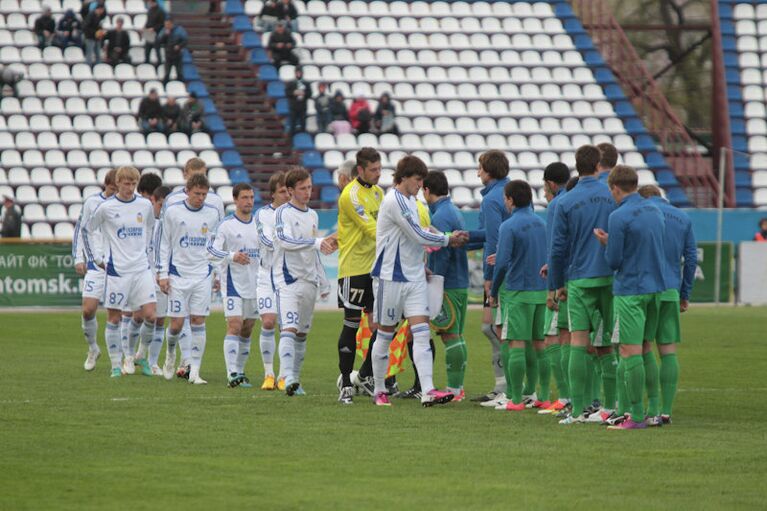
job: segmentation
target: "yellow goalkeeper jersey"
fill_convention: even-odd
[[[359,179],[355,179],[345,187],[339,198],[338,207],[339,278],[367,274],[371,273],[376,251],[376,226],[379,209],[385,192],[379,186],[362,183]]]

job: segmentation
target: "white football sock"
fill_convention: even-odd
[[[191,326],[191,366],[197,369],[198,371],[201,366],[201,362],[206,346],[206,328],[204,324],[203,325]]]
[[[107,323],[106,327],[105,336],[106,343],[112,368],[120,368],[122,363],[122,347],[121,340],[120,325],[118,324]]]
[[[133,320],[129,317],[122,316],[119,327],[121,344],[121,349],[123,353],[127,355],[131,353],[129,347],[129,334],[130,324]]]
[[[293,373],[295,350],[294,344],[295,338],[295,334],[291,332],[283,331],[280,335],[279,353],[281,372],[287,382],[292,382],[293,377]]]
[[[295,357],[294,355],[293,376],[294,380],[300,381],[300,375],[304,360],[305,356],[306,348],[307,336],[297,336],[294,341],[294,349]]]
[[[185,318],[183,326],[180,334],[178,340],[180,346],[181,352],[182,362],[189,363],[191,356],[192,343],[191,326],[188,318]]]
[[[171,356],[175,353],[177,344],[178,344],[181,332],[175,333],[172,332],[171,328],[168,328],[166,332],[167,342],[167,351]]]
[[[434,389],[433,380],[433,363],[430,342],[430,326],[426,323],[421,323],[410,328],[413,336],[413,361],[418,371],[418,374],[421,384],[422,393],[425,394]]]
[[[250,350],[251,346],[251,338],[249,337],[245,338],[240,336],[239,339],[239,347],[237,355],[237,362],[236,366],[238,373],[244,373],[245,366],[249,357]]]
[[[137,348],[139,343],[140,333],[142,327],[142,323],[138,321],[138,323],[131,319],[129,325],[128,336],[129,354],[135,357]],[[151,341],[151,332],[149,335]]]
[[[139,331],[139,335],[141,346],[141,352],[144,357],[148,358],[149,356],[150,346],[152,342],[154,334],[154,324],[144,321],[141,325]]]
[[[164,330],[163,326],[159,326],[155,325],[153,328],[153,335],[151,344],[149,348],[149,361],[150,367],[158,364],[159,355],[163,344],[163,336]]]
[[[85,339],[88,344],[90,351],[97,351],[98,349],[97,338],[98,322],[95,316],[92,318],[87,320],[83,318],[82,321],[82,327]]]
[[[275,350],[275,333],[274,329],[269,330],[261,328],[259,343],[264,369],[265,376],[272,375],[274,374],[273,361]]]
[[[501,357],[500,343],[493,324],[482,324],[482,332],[489,341],[492,349],[492,359],[491,359],[495,380],[494,392],[504,392],[506,388],[506,381],[503,365]]]
[[[376,340],[373,346],[372,361],[371,359],[375,386],[375,393],[386,392],[385,382],[389,363],[389,347],[396,332],[385,332],[379,329],[377,333]]]
[[[238,373],[237,368],[237,355],[238,351],[239,337],[235,335],[227,335],[224,339],[223,347],[227,376],[233,373]]]

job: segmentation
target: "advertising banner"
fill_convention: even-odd
[[[53,242],[39,243],[25,243],[3,242],[0,246],[0,306],[45,306],[49,307],[76,306],[80,304],[82,280],[75,272],[70,243],[57,243]]]

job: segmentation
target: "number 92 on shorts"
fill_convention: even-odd
[[[297,281],[293,283],[282,287],[276,290],[276,299],[278,307],[278,316],[281,329],[294,329],[300,333],[304,333],[310,330],[313,318],[313,314],[318,290],[317,286],[307,282]]]

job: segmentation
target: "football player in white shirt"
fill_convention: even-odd
[[[164,213],[159,233],[160,243],[157,255],[157,265],[160,289],[168,295],[168,316],[171,320],[167,337],[168,343],[168,355],[175,360],[175,349],[185,320],[188,316],[191,324],[191,341],[189,383],[202,384],[208,383],[200,377],[200,368],[206,342],[205,321],[210,312],[213,267],[208,263],[207,246],[221,217],[217,209],[204,202],[210,186],[207,179],[203,174],[195,174],[188,179],[186,187],[187,197],[184,201],[168,206]]]
[[[276,350],[275,335],[275,326],[277,318],[277,307],[271,274],[273,255],[274,224],[275,210],[290,200],[290,195],[285,184],[285,172],[277,172],[269,178],[269,187],[272,199],[271,203],[259,209],[255,214],[256,225],[258,230],[260,245],[260,265],[258,277],[257,303],[261,324],[259,343],[264,369],[264,379],[261,390],[285,390],[285,380],[281,370],[275,384],[275,376],[273,362]]]
[[[151,341],[155,321],[156,299],[153,279],[148,257],[154,223],[154,215],[150,201],[136,195],[135,191],[139,176],[138,169],[126,166],[116,169],[117,193],[98,207],[83,228],[83,238],[89,261],[107,270],[105,300],[107,311],[106,341],[112,366],[111,377],[119,377],[122,373],[121,367],[123,353],[120,336],[119,325],[123,310],[140,310],[144,321],[140,330],[140,338]],[[100,229],[102,238],[103,250],[93,249],[91,235]]]
[[[191,331],[188,317],[183,326],[182,332],[178,341],[182,353],[181,362],[176,375],[181,378],[188,378],[188,368],[191,355]],[[206,163],[201,158],[193,157],[186,161],[183,170],[183,174],[185,182],[192,176],[198,174],[207,175],[207,170]],[[183,202],[188,197],[186,185],[182,185],[175,188],[171,194],[166,197],[163,212],[171,205]],[[214,208],[218,211],[221,218],[226,217],[224,202],[214,191],[209,189],[208,193],[205,200],[205,204]],[[214,268],[213,288],[216,292],[219,286],[218,269]],[[159,239],[156,244],[159,246]]]
[[[453,399],[453,394],[435,389],[433,383],[433,361],[431,352],[427,282],[424,247],[461,246],[469,237],[464,231],[455,232],[450,235],[423,230],[419,224],[419,216],[415,199],[429,170],[423,161],[414,156],[405,156],[398,162],[394,177],[394,187],[388,191],[381,204],[378,215],[376,233],[376,256],[372,271],[375,299],[374,320],[379,326],[377,340],[373,347],[373,371],[375,383],[374,404],[381,406],[391,406],[386,391],[385,381],[389,360],[389,348],[397,326],[403,316],[408,320],[413,338],[413,359],[420,378],[422,390],[421,402],[423,406],[446,403]]]
[[[257,284],[259,265],[259,239],[253,214],[254,192],[251,186],[245,183],[237,183],[233,189],[233,196],[236,208],[234,214],[223,219],[216,229],[215,235],[208,244],[209,260],[222,267],[223,284],[222,291],[227,330],[223,346],[229,387],[252,387],[244,371],[250,351],[252,329],[258,316],[257,297]]]
[[[300,385],[300,374],[305,354],[307,338],[312,322],[314,308],[318,292],[324,297],[329,293],[330,289],[320,258],[320,250],[327,255],[334,250],[334,241],[330,238],[317,238],[318,217],[315,211],[308,207],[312,189],[311,175],[304,168],[296,168],[287,173],[285,183],[292,199],[275,211],[275,229],[272,274],[276,295],[280,324],[280,342],[279,351],[281,372],[285,377],[285,392],[289,396],[305,394]]]
[[[101,354],[97,341],[98,322],[96,315],[99,303],[103,299],[106,274],[104,270],[94,264],[86,264],[87,258],[83,242],[82,227],[91,217],[96,208],[116,192],[115,168],[106,174],[104,181],[104,191],[86,198],[74,231],[72,253],[75,264],[75,270],[78,275],[84,276],[82,294],[82,328],[84,336],[89,348],[84,367],[86,371],[94,370],[97,360]],[[92,234],[91,241],[95,251],[103,251],[100,232],[96,231]]]

